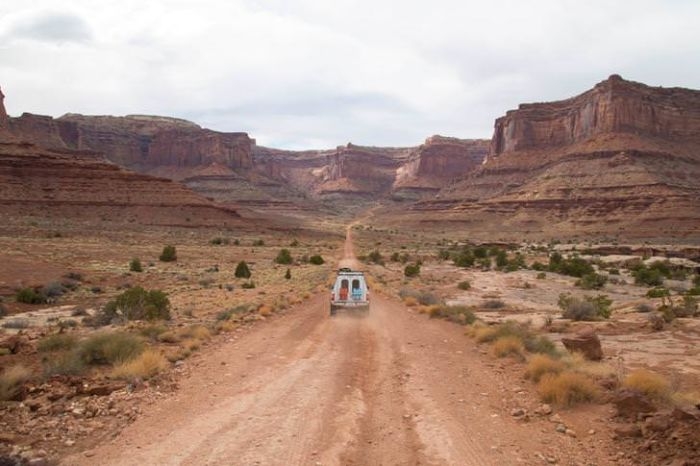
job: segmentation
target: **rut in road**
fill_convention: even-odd
[[[443,321],[430,321],[388,298],[374,294],[369,317],[328,316],[328,297],[324,292],[303,305],[189,360],[191,370],[174,396],[146,408],[143,415],[110,443],[97,448],[87,457],[79,455],[64,459],[64,464],[156,465],[235,465],[239,464],[290,465],[428,465],[449,464],[472,465],[542,464],[536,455],[544,448],[555,448],[570,458],[594,458],[594,446],[536,431],[503,415],[499,390],[505,390],[504,380],[491,372],[462,333],[460,327]],[[349,229],[345,263],[354,263]]]

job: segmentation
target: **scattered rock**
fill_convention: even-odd
[[[595,332],[591,329],[586,329],[571,337],[565,337],[561,340],[568,351],[572,353],[577,352],[581,353],[586,359],[597,361],[601,360],[603,356],[600,340]]]
[[[577,437],[577,435],[575,431],[567,428],[565,431],[565,434],[570,437],[575,438]]]
[[[525,415],[526,413],[524,409],[520,408],[516,408],[511,411],[511,415],[514,417],[520,417]]]
[[[642,437],[642,431],[640,427],[636,424],[626,424],[624,425],[618,426],[614,429],[614,433],[616,437],[621,438],[637,438]]]
[[[548,404],[543,404],[536,408],[534,412],[539,415],[546,416],[550,415],[553,411],[551,406]]]
[[[627,390],[621,390],[612,401],[617,410],[617,416],[629,419],[637,419],[639,414],[656,412],[657,408],[652,404],[649,398],[638,392]]]
[[[120,383],[106,383],[108,384],[103,384],[91,386],[83,389],[82,393],[89,396],[107,396],[116,391],[124,388],[126,384]]]
[[[567,427],[563,424],[557,424],[555,430],[560,433],[566,433],[567,429]]]

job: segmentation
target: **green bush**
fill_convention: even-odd
[[[176,249],[174,246],[170,245],[166,245],[163,249],[163,250],[159,258],[160,261],[167,262],[177,261],[177,256]]]
[[[211,240],[210,239],[210,244],[215,245],[228,245],[230,241],[229,240],[228,238],[216,237]]]
[[[290,251],[285,248],[280,250],[276,258],[275,259],[275,263],[280,264],[287,265],[292,263],[293,262],[293,258],[291,255]]]
[[[550,256],[549,271],[575,277],[583,277],[583,276],[596,273],[593,266],[587,261],[579,257],[565,258],[559,253],[555,252]]]
[[[471,250],[465,248],[453,256],[453,261],[455,266],[467,268],[473,266],[475,262],[475,258]]]
[[[246,262],[244,261],[240,261],[237,265],[234,275],[238,278],[245,278],[247,279],[251,277],[251,272]]]
[[[285,273],[284,278],[288,280],[291,279],[292,275],[291,274],[291,270],[288,268]]]
[[[135,335],[123,332],[116,332],[112,333],[102,333],[94,335],[81,342],[77,349],[77,353],[81,361],[88,365],[99,364],[116,364],[131,360],[140,354],[145,348],[143,341]]]
[[[507,266],[508,264],[508,260],[506,251],[502,249],[498,249],[495,254],[496,258],[496,265],[498,268],[502,268]]]
[[[35,290],[27,287],[17,291],[15,297],[17,302],[29,304],[41,304],[46,303],[46,296]]]
[[[684,296],[682,304],[678,306],[674,306],[673,313],[678,317],[692,317],[698,315],[698,302],[697,298],[690,296]]]
[[[576,282],[576,286],[580,287],[584,289],[600,289],[604,287],[608,280],[608,276],[596,273],[590,273],[583,276],[578,280]]]
[[[467,290],[471,289],[471,284],[468,280],[464,280],[464,281],[459,282],[457,286],[460,290]]]
[[[562,317],[578,321],[589,321],[598,320],[602,318],[606,319],[610,317],[612,301],[606,295],[588,296],[581,298],[575,297],[568,293],[564,293],[559,295],[558,305],[562,310]]]
[[[40,352],[46,352],[65,351],[72,350],[77,345],[78,341],[74,335],[62,333],[51,335],[42,338],[37,344],[37,350]]]
[[[126,320],[154,320],[161,319],[168,320],[171,318],[170,313],[170,302],[167,294],[159,290],[152,290],[148,291],[139,286],[128,289],[116,297],[116,298],[105,305],[102,311],[105,319],[111,320],[122,318]]]
[[[139,258],[133,258],[130,262],[129,266],[129,270],[133,272],[142,272],[143,270],[142,265]]]
[[[545,272],[539,272],[536,277],[536,279],[542,280],[546,279],[547,276]]]
[[[450,321],[462,324],[471,324],[476,321],[476,317],[472,310],[465,306],[455,305],[447,306],[449,305],[441,305],[430,310],[430,317],[433,318],[439,317],[444,318]]]
[[[249,281],[242,284],[241,287],[244,289],[253,289],[257,287],[253,281]]]
[[[80,357],[77,351],[68,351],[55,353],[50,358],[46,358],[42,361],[44,376],[49,377],[55,375],[82,375],[87,369],[86,364]]]
[[[310,263],[314,265],[321,265],[325,263],[325,262],[321,255],[312,255],[309,259],[309,263]]]
[[[264,246],[265,244],[264,240],[260,239],[256,239],[258,240],[254,240],[252,244],[255,247],[260,246]]]
[[[635,280],[635,284],[639,285],[652,286],[659,286],[663,285],[663,276],[661,272],[657,269],[648,268],[642,265],[631,272]]]
[[[420,273],[420,265],[418,264],[410,264],[405,267],[404,271],[404,275],[407,277],[414,277],[419,275]]]

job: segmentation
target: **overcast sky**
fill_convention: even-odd
[[[222,131],[246,131],[262,145],[291,149],[332,147],[349,142],[368,145],[416,145],[432,134],[471,138],[490,138],[494,119],[521,103],[556,100],[579,94],[615,72],[628,79],[665,87],[679,86],[700,89],[700,1],[506,0],[493,1],[439,0],[426,1],[340,0],[62,0],[1,0],[0,5],[0,85],[6,95],[6,108],[13,117],[25,111],[56,116],[69,112],[122,115],[132,113],[168,115],[189,119],[203,126]]]

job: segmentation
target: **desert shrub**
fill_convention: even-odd
[[[293,258],[289,250],[289,249],[284,248],[279,251],[279,252],[275,259],[275,263],[280,264],[287,265],[292,263],[293,262]]]
[[[8,367],[0,374],[0,401],[7,401],[12,400],[19,395],[22,384],[30,380],[32,376],[31,370],[21,364]]]
[[[532,379],[536,384],[544,375],[551,374],[558,374],[564,371],[566,367],[565,363],[562,361],[551,357],[545,354],[537,354],[532,356],[528,362],[525,374],[526,378]]]
[[[431,318],[438,317],[462,324],[471,324],[476,321],[476,317],[472,310],[465,306],[455,305],[436,305],[431,309],[430,316]]]
[[[550,356],[558,357],[559,353],[554,343],[547,336],[531,334],[525,337],[523,341],[526,350],[531,353],[546,354]]]
[[[230,242],[228,238],[218,237],[216,237],[212,239],[208,242],[212,245],[228,245]]]
[[[370,252],[367,256],[367,261],[370,262],[380,265],[384,265],[384,261],[383,257],[379,251],[375,249],[374,251]]]
[[[72,319],[63,319],[65,320],[60,320],[58,323],[58,327],[61,329],[74,328],[78,326],[78,322],[76,320]]]
[[[545,272],[540,272],[536,275],[536,279],[541,280],[547,279],[546,278],[547,276]]]
[[[8,313],[6,308],[2,302],[0,302],[0,317],[3,317],[7,315]]]
[[[175,261],[177,260],[177,256],[176,249],[174,246],[170,245],[166,245],[163,249],[161,255],[159,256],[159,260],[163,262],[170,262]]]
[[[37,351],[42,352],[69,351],[76,347],[78,340],[73,334],[59,333],[42,338],[37,344]]]
[[[584,275],[578,280],[577,280],[575,285],[584,289],[600,289],[604,287],[608,280],[608,276],[596,273],[590,273],[585,275]]]
[[[468,280],[464,280],[464,281],[459,282],[457,286],[459,290],[467,290],[471,289],[471,284]]]
[[[662,286],[664,277],[662,270],[664,269],[657,267],[648,267],[641,263],[632,269],[632,274],[635,280],[635,284],[645,286]],[[651,265],[659,264],[657,262]]]
[[[64,351],[52,354],[50,358],[44,358],[42,362],[44,376],[49,377],[55,375],[81,375],[86,371],[87,367],[84,361],[81,359],[76,351]]]
[[[508,336],[504,336],[497,338],[493,344],[492,350],[495,356],[499,357],[514,356],[519,358],[523,358],[525,349],[521,339],[514,335],[510,335]]]
[[[126,320],[156,320],[161,319],[168,320],[171,318],[170,311],[170,302],[167,294],[159,290],[152,290],[148,291],[138,286],[129,289],[120,294],[113,300],[107,303],[102,310],[103,318],[111,321],[122,318]]]
[[[61,296],[66,293],[67,289],[62,283],[55,281],[49,283],[42,288],[40,294],[49,299],[57,298]]]
[[[17,302],[29,304],[42,304],[46,302],[46,296],[39,292],[31,288],[27,287],[21,289],[16,292],[15,297]]]
[[[64,275],[64,278],[71,280],[78,281],[82,281],[83,277],[82,273],[73,271],[69,272]]]
[[[488,255],[488,249],[484,246],[478,246],[473,250],[473,254],[475,258],[480,259],[486,258]]]
[[[251,272],[249,268],[249,267],[245,261],[240,261],[237,265],[234,274],[236,278],[246,278],[246,279],[251,277]]]
[[[159,336],[164,333],[168,331],[168,327],[161,325],[155,324],[157,325],[149,325],[139,329],[139,334],[153,341],[157,341]]]
[[[481,305],[482,308],[491,310],[495,310],[504,308],[507,305],[501,300],[495,299],[491,299],[483,302]]]
[[[325,262],[321,255],[312,255],[309,259],[309,263],[310,263],[314,265],[321,265],[325,263]]]
[[[663,298],[670,297],[670,292],[667,288],[663,287],[656,287],[649,289],[646,294],[647,297],[652,298]]]
[[[475,258],[471,250],[467,248],[464,248],[458,252],[454,254],[452,258],[454,265],[465,268],[473,266],[475,262]]]
[[[242,315],[250,311],[250,307],[247,305],[240,305],[233,308],[230,308],[219,312],[216,317],[216,321],[223,321],[228,320],[235,316]]]
[[[244,289],[252,289],[256,288],[256,287],[255,283],[251,280],[252,281],[245,282],[240,286]]]
[[[647,303],[640,303],[635,306],[636,311],[640,313],[648,313],[653,311],[654,310],[653,306]]]
[[[404,275],[407,277],[414,277],[420,274],[420,264],[408,264],[404,269]]]
[[[288,280],[292,278],[291,271],[289,268],[287,268],[285,273],[284,278]]]
[[[25,318],[14,318],[6,320],[2,323],[2,328],[17,329],[23,329],[28,328],[30,324],[29,319]]]
[[[571,406],[578,403],[593,401],[599,397],[599,391],[594,381],[585,375],[580,373],[568,371],[564,371],[557,374],[546,374],[542,376],[538,384],[537,389],[541,397],[542,401],[562,406]]]
[[[168,367],[168,361],[161,353],[151,349],[144,351],[139,355],[133,359],[120,363],[113,368],[111,375],[116,378],[127,379],[132,379],[137,378],[146,379],[154,376]]]
[[[536,271],[542,272],[547,270],[548,268],[547,266],[543,264],[538,261],[535,261],[531,266],[532,269]],[[538,274],[538,279],[539,277],[542,274]],[[546,273],[544,276],[546,277]]]
[[[596,273],[593,266],[586,260],[577,256],[569,258],[564,258],[560,253],[554,253],[550,256],[549,271],[575,277],[583,277],[583,276]]]
[[[265,244],[264,240],[261,239],[257,239],[252,242],[252,246],[257,247],[264,246]]]
[[[676,317],[692,317],[698,314],[698,302],[697,298],[690,296],[684,296],[681,305],[674,306],[673,310]]]
[[[583,299],[575,297],[568,293],[559,294],[558,304],[562,311],[562,317],[577,321],[590,321],[602,318],[606,319],[610,317],[612,301],[605,295],[597,295],[596,297],[588,296],[584,296]]]
[[[502,268],[507,266],[508,264],[508,260],[506,251],[502,249],[498,249],[495,253],[495,259],[496,265],[498,268]]]
[[[80,343],[76,349],[78,355],[83,362],[87,364],[116,364],[131,360],[143,352],[144,346],[143,341],[135,335],[124,332],[114,332],[112,333],[100,333],[89,337]]]
[[[631,372],[626,376],[622,383],[623,387],[643,394],[652,398],[660,400],[665,400],[671,395],[671,385],[663,376],[645,369],[639,369]]]
[[[700,286],[693,286],[693,287],[688,290],[687,290],[686,294],[690,296],[696,296],[700,295]]]
[[[129,270],[133,272],[142,272],[143,270],[142,265],[139,258],[134,258],[130,261],[129,266]]]
[[[482,343],[494,341],[498,336],[498,332],[496,328],[492,327],[479,327],[474,330],[473,335],[478,343]]]

